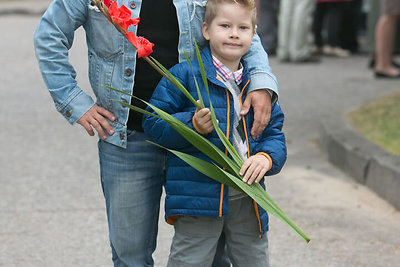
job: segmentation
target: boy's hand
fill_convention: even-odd
[[[195,127],[198,132],[202,134],[207,134],[214,130],[214,129],[211,118],[211,113],[209,109],[208,108],[205,108],[201,109],[197,109],[193,117],[194,119]]]
[[[266,172],[270,169],[270,163],[266,156],[260,155],[253,155],[245,161],[240,170],[239,174],[242,175],[244,174],[242,181],[250,185],[254,182],[259,183],[264,176]]]
[[[111,121],[115,121],[115,117],[112,113],[105,109],[95,104],[95,105],[88,110],[77,122],[79,124],[84,127],[90,136],[94,136],[93,127],[104,141],[107,137],[103,129],[107,131],[109,135],[114,135],[114,130],[110,125],[105,118],[106,117]]]
[[[261,89],[257,90],[251,92],[247,95],[240,114],[245,116],[249,112],[250,106],[253,107],[254,113],[254,122],[251,131],[251,135],[254,139],[258,138],[261,133],[268,124],[270,120],[271,112],[271,96],[268,90]]]

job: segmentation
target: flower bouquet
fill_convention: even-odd
[[[249,185],[243,182],[239,171],[243,163],[243,161],[218,125],[214,110],[210,100],[210,108],[213,125],[220,139],[224,145],[227,153],[226,154],[205,138],[169,114],[158,108],[134,96],[120,90],[106,86],[109,89],[128,95],[141,101],[153,109],[156,114],[147,111],[140,108],[117,100],[112,100],[138,112],[163,119],[189,142],[212,160],[211,163],[181,152],[163,147],[165,149],[174,154],[198,171],[219,182],[247,194],[261,206],[266,211],[284,222],[303,238],[307,243],[311,239],[283,212],[262,187],[260,184],[256,183]],[[100,11],[115,27],[123,36],[125,36],[136,49],[138,54],[138,58],[142,58],[146,61],[163,76],[183,92],[196,107],[200,109],[204,107],[204,103],[198,85],[197,90],[199,99],[199,103],[193,98],[182,84],[164,67],[155,59],[151,57],[153,44],[143,37],[138,37],[132,32],[128,32],[128,27],[132,25],[137,26],[140,20],[139,18],[132,19],[130,10],[123,5],[120,8],[116,2],[108,0],[102,1],[98,0],[91,0],[92,4],[96,6]],[[208,85],[198,46],[195,41],[197,57],[201,71],[202,79],[209,97]],[[187,60],[190,65],[189,57],[185,54]],[[153,144],[159,146],[158,144],[148,141]]]

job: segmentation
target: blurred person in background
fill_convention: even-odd
[[[363,11],[362,13],[363,0],[354,0],[346,3],[346,7],[344,8],[343,17],[341,25],[340,36],[340,44],[342,49],[349,50],[352,54],[361,52],[359,43],[358,39],[361,29],[364,28]]]
[[[257,0],[258,8],[258,25],[257,31],[261,39],[262,44],[264,48],[269,55],[276,55],[277,43],[278,20],[279,4],[280,0]]]
[[[314,14],[313,28],[314,40],[317,52],[322,53],[329,56],[344,57],[348,57],[351,53],[347,50],[341,48],[341,41],[340,39],[341,27],[346,6],[347,2],[353,1],[351,0],[317,0],[317,5]],[[326,22],[327,36],[326,44],[324,46],[324,41],[322,35],[324,24]]]
[[[375,45],[376,49],[375,54],[375,78],[400,78],[400,71],[399,67],[394,65],[392,61],[393,54],[394,42],[396,30],[396,24],[398,20],[400,13],[400,0],[381,0],[380,8],[381,12],[378,22],[376,26],[375,35]]]
[[[380,11],[380,4],[381,4],[380,0],[365,0],[364,7],[367,15],[366,18],[367,42],[368,46],[367,47],[370,57],[368,62],[367,67],[373,69],[375,68],[375,52],[376,48],[375,43],[375,33],[376,27],[380,17],[381,12]],[[393,50],[393,54],[400,52],[400,20],[397,20],[397,29],[395,34],[395,38]],[[392,57],[392,65],[400,69],[400,63],[396,62],[397,61]]]
[[[311,54],[311,43],[309,39],[309,34],[311,30],[312,14],[315,7],[315,0],[299,0],[295,1],[291,0],[280,0],[280,8],[278,30],[278,48],[277,53],[278,57],[281,61],[298,62],[319,62],[319,58]]]

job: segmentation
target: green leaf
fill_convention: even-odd
[[[164,149],[176,155],[195,169],[213,179],[221,183],[231,187],[236,188],[235,189],[243,192],[244,191],[237,186],[237,185],[224,175],[220,175],[216,168],[220,168],[217,165],[210,163],[195,157],[189,154],[170,149],[148,140],[145,140],[149,143]]]
[[[217,181],[235,189],[245,193],[258,203],[258,205],[268,212],[284,222],[289,226],[307,242],[309,242],[310,238],[281,210],[262,187],[260,184],[255,184],[249,185],[243,182],[240,178],[225,171],[218,166],[185,153],[163,147],[152,142],[148,141],[148,142],[163,148],[174,154],[198,171]]]
[[[174,117],[158,108],[144,101],[148,105],[164,120],[194,146],[206,155],[215,162],[221,166],[227,169],[229,172],[239,174],[240,166],[238,165],[215,145],[192,129]]]
[[[241,166],[243,165],[243,161],[242,159],[233,147],[226,136],[220,128],[218,124],[213,106],[211,100],[209,90],[208,83],[204,67],[201,57],[200,51],[198,47],[197,43],[194,39],[194,43],[196,48],[196,53],[199,66],[203,81],[208,97],[209,97],[210,105],[211,116],[214,128],[215,129],[217,134],[224,145],[228,152],[237,164]]]
[[[114,91],[121,93],[128,96],[132,97],[134,96],[130,94],[118,89],[105,85],[102,85],[102,86]]]
[[[287,224],[289,226],[298,234],[308,243],[310,239],[287,215],[283,212],[271,198],[266,191],[262,188],[260,184],[255,184],[249,185],[241,181],[231,174],[219,168],[221,174],[225,174],[227,176],[238,186],[245,192],[254,200],[265,210]]]
[[[193,79],[194,79],[198,95],[200,102],[201,108],[204,108],[205,107],[204,103],[200,90],[197,80],[195,76],[191,62],[185,50],[184,53],[184,54],[187,61],[189,65],[193,75]]]
[[[218,166],[178,151],[167,149],[176,155],[200,172],[217,181],[244,192],[257,202],[262,208],[287,224],[307,242],[311,240],[293,221],[292,222],[259,184],[254,184],[250,186],[243,182],[238,174],[241,166],[235,162],[208,140],[186,125],[169,114],[143,100],[120,90],[107,86],[106,87],[110,89],[128,95],[141,101],[151,107],[159,116],[142,109],[114,99],[112,100],[124,106],[147,115],[158,117],[164,120],[173,128],[182,135],[185,139],[215,162],[227,170],[227,172]]]
[[[161,68],[164,73],[168,76],[170,81],[191,101],[194,105],[200,109],[201,109],[201,107],[187,90],[171,73],[168,69],[165,68],[162,64],[152,57],[150,57],[156,64],[157,66]]]
[[[136,106],[131,105],[121,101],[113,99],[110,99],[113,101],[120,104],[125,107],[127,107],[133,110],[141,113],[144,114],[159,118],[161,118],[153,113],[147,111]]]
[[[208,87],[208,83],[204,67],[204,65],[201,58],[201,54],[196,41],[195,39],[194,42],[196,49],[196,54],[198,62],[200,69],[201,74],[203,82],[204,85],[207,91],[209,90]]]
[[[185,139],[219,165],[224,167],[230,172],[235,173],[239,173],[240,167],[231,159],[216,146],[208,140],[186,125],[171,115],[141,99],[122,91],[109,86],[104,86],[112,90],[124,94],[139,100],[152,108],[158,115],[158,117],[164,120],[173,128],[185,138]],[[142,109],[117,100],[112,99],[112,101],[116,102],[126,107],[132,108],[134,110],[147,115],[156,116],[156,115],[152,113]]]

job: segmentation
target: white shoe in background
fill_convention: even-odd
[[[339,57],[342,58],[346,58],[350,56],[350,52],[347,50],[343,49],[339,47],[332,47],[328,45],[327,45],[323,47],[323,54],[329,56]]]

